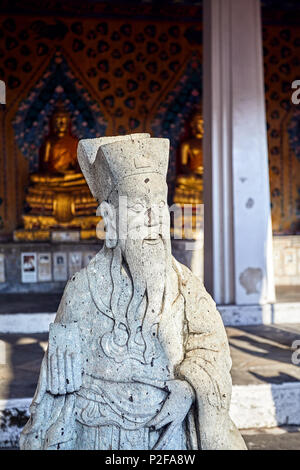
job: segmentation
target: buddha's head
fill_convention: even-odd
[[[198,111],[193,114],[191,122],[191,127],[193,135],[198,138],[202,138],[204,134],[204,122],[202,114]]]
[[[51,128],[54,133],[59,136],[62,136],[68,133],[70,124],[70,115],[65,109],[62,103],[58,103],[52,115],[51,120]]]

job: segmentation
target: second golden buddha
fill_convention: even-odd
[[[200,112],[196,112],[192,117],[190,125],[193,137],[183,142],[180,149],[181,170],[176,180],[176,187],[174,199],[174,202],[178,204],[199,204],[203,203],[203,152],[202,143],[204,132],[204,125],[203,118]]]

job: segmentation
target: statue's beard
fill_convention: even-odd
[[[161,238],[157,244],[150,244],[145,240],[127,238],[123,252],[123,256],[125,260],[132,282],[133,292],[127,311],[127,324],[130,331],[130,338],[131,346],[134,347],[133,342],[145,342],[145,348],[144,356],[147,363],[156,355],[153,349],[153,337],[157,335],[157,329],[161,313],[163,309],[166,292],[166,276],[171,260],[170,240]]]

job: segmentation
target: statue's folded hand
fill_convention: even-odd
[[[167,449],[170,442],[173,436],[181,425],[190,409],[194,399],[194,390],[188,382],[183,380],[170,380],[166,381],[154,380],[145,378],[141,379],[134,378],[135,381],[148,384],[164,390],[169,393],[161,409],[156,416],[147,423],[147,427],[153,427],[156,431],[166,426],[166,429],[161,434],[153,449],[157,451]]]
[[[139,379],[133,379],[139,382],[148,384],[164,390],[169,393],[161,409],[156,416],[147,423],[147,426],[159,429],[168,424],[173,423],[177,425],[182,423],[188,413],[194,399],[194,392],[189,383],[183,380],[172,380],[164,381],[148,379],[147,378]]]
[[[81,368],[81,352],[78,328],[76,323],[64,324],[54,323],[50,325],[49,338],[49,342],[47,354],[47,390],[54,395],[61,395],[78,391],[82,383]]]

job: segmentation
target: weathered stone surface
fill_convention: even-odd
[[[167,202],[166,175],[170,142],[166,139],[152,139],[146,133],[128,136],[81,141],[78,152],[78,159],[93,194],[101,204],[99,210],[106,224],[106,245],[92,260],[88,266],[72,277],[66,287],[54,323],[50,327],[49,346],[42,363],[38,387],[31,406],[31,417],[21,435],[20,444],[22,449],[157,449],[245,449],[244,441],[229,416],[231,393],[231,361],[226,333],[220,316],[213,301],[198,278],[171,256],[170,220]]]

